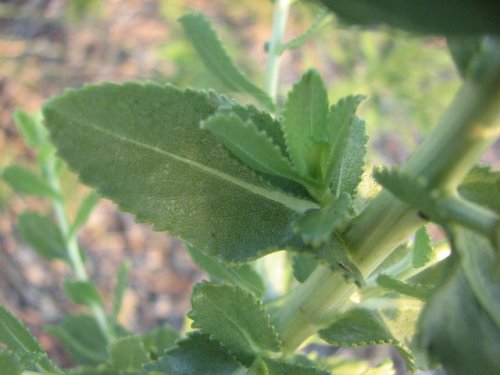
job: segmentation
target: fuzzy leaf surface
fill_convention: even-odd
[[[146,365],[146,369],[150,371],[158,371],[162,373],[180,375],[245,375],[246,369],[228,353],[226,349],[220,345],[217,341],[211,340],[208,335],[202,334],[198,332],[193,332],[185,339],[181,340],[176,348],[170,350],[156,362]]]
[[[405,360],[410,370],[414,368],[414,362],[411,354],[408,350],[402,343],[395,339],[378,313],[367,309],[359,308],[355,308],[338,316],[338,318],[327,328],[319,331],[320,337],[331,345],[340,346],[355,346],[382,344],[390,344],[396,346]]]
[[[62,234],[51,218],[35,212],[25,211],[19,216],[16,229],[24,241],[41,256],[49,260],[56,259],[66,259],[66,245]]]
[[[432,241],[430,237],[426,227],[422,226],[415,234],[414,244],[412,250],[412,266],[415,268],[419,268],[424,266],[430,261],[433,248]]]
[[[17,319],[11,312],[1,305],[0,306],[0,343],[4,344],[10,351],[22,353],[38,353],[44,355],[37,363],[39,367],[48,372],[59,374],[60,372],[58,368],[45,356],[45,353],[38,342],[20,320]]]
[[[268,107],[273,107],[272,101],[266,93],[247,79],[240,71],[228,55],[217,35],[207,19],[200,13],[190,13],[181,17],[180,20],[185,30],[187,35],[207,69],[217,77],[232,91],[247,93],[253,96],[260,102]]]
[[[367,139],[364,128],[364,122],[355,115],[357,109],[364,97],[360,95],[356,96],[348,96],[341,99],[334,105],[330,109],[328,117],[328,136],[329,142],[328,151],[322,155],[321,164],[323,179],[329,183],[332,181],[332,187],[337,196],[344,191],[353,195],[361,179],[363,172],[365,149]]]
[[[327,136],[328,114],[328,99],[326,90],[318,73],[314,70],[310,70],[304,74],[299,82],[294,85],[288,97],[283,114],[282,126],[289,154],[294,166],[302,176],[316,177],[319,173],[316,169],[321,156],[322,150],[328,140]]]
[[[27,195],[31,195],[59,200],[60,198],[59,194],[54,191],[41,176],[26,168],[19,166],[10,166],[5,168],[1,176],[16,192]]]
[[[143,364],[149,362],[149,356],[143,344],[139,338],[134,336],[128,336],[113,341],[108,350],[109,350],[110,361],[114,368],[121,370],[140,370]]]
[[[293,168],[288,160],[284,157],[279,148],[265,132],[259,130],[255,124],[250,120],[246,122],[242,121],[236,114],[216,114],[201,123],[201,128],[210,130],[217,140],[221,143],[234,155],[250,167],[258,171],[269,174],[279,176],[300,182],[302,180],[298,174]]]
[[[488,208],[500,214],[500,171],[493,171],[488,167],[474,167],[467,175],[462,183],[458,188],[459,193],[463,198]]]
[[[236,265],[229,265],[213,256],[205,254],[202,251],[191,245],[188,245],[188,249],[194,262],[210,276],[211,281],[219,282],[226,281],[243,289],[245,289],[253,293],[259,298],[263,296],[264,292],[264,284],[259,274],[248,264]]]
[[[243,363],[250,365],[258,353],[264,351],[280,351],[281,344],[274,327],[271,323],[269,315],[264,309],[261,302],[256,299],[254,295],[243,289],[227,284],[219,285],[202,281],[194,287],[192,297],[192,310],[188,315],[193,321],[193,327],[198,328],[218,341]]]
[[[79,175],[82,181],[98,188],[100,193],[116,202],[124,210],[136,214],[139,221],[153,223],[156,230],[167,230],[206,252],[234,262],[249,260],[263,253],[277,250],[285,238],[291,234],[290,224],[297,213],[316,206],[313,202],[295,197],[279,191],[229,155],[210,133],[199,129],[199,123],[213,114],[224,101],[213,93],[188,91],[182,92],[170,86],[127,83],[123,85],[105,84],[86,87],[78,91],[71,91],[48,102],[44,108],[45,121],[60,154]]]
[[[469,35],[492,34],[500,34],[500,27],[498,21],[498,5],[495,1],[483,0],[476,1],[458,0],[451,2],[438,2],[431,0],[424,0],[403,2],[392,0],[322,0],[323,4],[333,11],[343,20],[353,24],[369,26],[384,24],[412,32],[462,36]]]

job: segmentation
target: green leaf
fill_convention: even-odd
[[[4,344],[9,349],[14,352],[23,353],[39,353],[43,355],[46,354],[38,342],[24,325],[10,312],[4,306],[0,305],[0,343]],[[37,366],[45,371],[59,374],[60,370],[45,356],[37,361]]]
[[[253,363],[248,372],[248,375],[328,375],[330,372],[313,367],[306,366],[302,365],[264,357],[265,358],[257,358]]]
[[[429,235],[425,226],[422,226],[415,234],[414,244],[412,250],[412,267],[417,268],[423,267],[430,261],[433,250],[432,241]]]
[[[163,373],[179,375],[228,375],[245,374],[246,369],[229,354],[225,348],[216,341],[210,339],[208,335],[202,334],[198,332],[193,332],[186,339],[179,341],[178,347],[170,350],[162,357],[157,361],[144,367],[151,372],[155,370]]]
[[[282,126],[289,154],[294,166],[302,176],[306,176],[316,178],[320,178],[319,163],[323,149],[328,141],[328,99],[326,90],[318,73],[313,70],[309,70],[304,74],[299,82],[295,84],[289,94],[284,110],[283,115]]]
[[[110,361],[113,367],[120,370],[140,370],[142,366],[149,361],[149,356],[141,340],[135,336],[130,336],[117,339],[110,344],[109,351]]]
[[[388,275],[380,274],[376,280],[378,285],[384,288],[398,293],[416,298],[425,301],[428,297],[430,293],[430,288],[427,286],[416,284],[406,283]]]
[[[122,307],[123,299],[124,295],[127,285],[129,273],[131,266],[130,260],[123,260],[120,264],[119,270],[118,271],[116,287],[115,286],[114,294],[112,310],[111,318],[112,322],[116,322]]]
[[[217,77],[232,91],[247,93],[251,95],[267,107],[272,108],[273,105],[272,101],[266,93],[248,80],[238,69],[228,55],[217,35],[208,21],[201,13],[191,13],[183,16],[179,19],[183,26],[187,35],[207,69]]]
[[[297,49],[301,47],[308,41],[323,27],[330,21],[329,14],[325,9],[320,9],[317,13],[312,23],[308,29],[304,32],[298,36],[289,41],[282,44],[279,49],[280,53],[282,53],[289,48],[290,50]]]
[[[360,181],[363,173],[365,150],[367,139],[364,128],[364,122],[355,115],[355,113],[364,96],[358,95],[356,96],[348,96],[341,99],[334,105],[330,109],[328,120],[328,137],[329,141],[328,152],[324,153],[321,160],[321,167],[323,177],[329,184],[331,180],[333,190],[338,197],[342,192],[347,192],[353,196]]]
[[[20,375],[26,368],[21,365],[18,355],[15,352],[3,350],[0,349],[0,368],[2,373],[12,375]]]
[[[362,286],[365,283],[363,277],[350,255],[348,247],[337,233],[333,232],[328,241],[322,244],[318,247],[314,247],[303,242],[299,235],[295,237],[287,244],[289,249],[300,254],[311,256],[322,263],[328,265],[332,270],[341,272],[343,276],[346,280],[355,282],[358,286]]]
[[[142,341],[146,350],[148,351],[153,358],[157,358],[164,354],[165,351],[174,347],[176,342],[179,337],[178,333],[171,327],[168,325],[164,324],[158,327],[146,332],[142,337]]]
[[[227,153],[211,134],[199,129],[199,122],[213,114],[221,104],[228,103],[213,93],[188,91],[182,92],[170,86],[127,84],[122,85],[106,84],[86,87],[79,91],[71,91],[46,103],[44,110],[45,120],[60,154],[79,175],[82,181],[97,188],[101,194],[117,202],[121,209],[136,214],[139,221],[153,223],[156,230],[167,230],[208,253],[233,262],[245,261],[278,249],[291,233],[290,224],[297,213],[316,206],[313,202],[291,196],[274,188]]]
[[[453,35],[500,34],[500,27],[498,21],[498,4],[489,0],[475,1],[459,0],[452,3],[429,0],[409,1],[405,2],[390,0],[322,0],[323,4],[336,13],[342,20],[359,25],[368,26],[384,24],[411,32]]]
[[[60,200],[61,198],[59,194],[52,189],[42,177],[28,169],[20,166],[9,166],[3,170],[2,175],[3,179],[17,192],[21,194],[30,195],[54,199],[55,200]]]
[[[454,255],[444,276],[432,295],[429,299],[419,322],[419,334],[416,339],[420,348],[427,352],[431,360],[437,361],[443,366],[447,373],[454,374],[495,374],[500,372],[500,363],[497,358],[500,351],[500,328],[494,320],[500,316],[500,310],[496,310],[494,316],[489,313],[478,298],[460,263],[458,256]],[[472,254],[476,249],[470,248]]]
[[[313,257],[299,254],[295,254],[292,260],[293,260],[292,264],[294,276],[299,282],[303,283],[317,267],[318,261],[315,259]]]
[[[87,281],[77,281],[65,280],[64,285],[64,289],[66,293],[72,301],[77,304],[82,304],[91,307],[97,305],[102,305],[102,298],[99,291],[94,283]]]
[[[239,360],[246,365],[250,365],[257,354],[263,351],[279,351],[281,346],[280,342],[274,327],[271,323],[269,315],[264,309],[261,302],[256,299],[254,295],[241,288],[227,284],[219,285],[202,281],[194,287],[192,297],[192,310],[188,315],[193,321],[193,327],[199,329],[218,341],[232,353]]]
[[[491,171],[490,167],[486,166],[475,166],[468,174],[458,189],[459,194],[465,199],[486,207],[500,214],[500,199],[497,198],[500,196],[500,171]]]
[[[65,349],[78,364],[87,365],[96,365],[107,362],[108,356],[106,339],[103,335],[95,319],[87,315],[66,315],[59,326],[46,326],[45,330],[52,335],[56,337],[62,342]]]
[[[411,354],[406,346],[394,338],[378,313],[362,308],[356,308],[339,315],[331,325],[327,328],[319,331],[320,337],[332,345],[344,347],[345,346],[352,347],[366,345],[389,344],[394,345],[402,355],[410,371],[414,371],[414,361]]]
[[[261,172],[282,177],[296,181],[300,183],[304,181],[291,165],[289,160],[284,157],[279,148],[264,131],[260,131],[257,127],[251,120],[243,121],[235,114],[217,114],[203,121],[200,125],[202,129],[208,129],[220,143],[221,143],[233,154],[251,168]]]
[[[317,209],[312,209],[307,211],[296,220],[293,225],[294,232],[299,235],[305,243],[314,247],[318,247],[328,241],[333,231],[343,226],[348,218],[350,207],[351,209],[351,200],[348,194],[343,193],[339,198],[325,207]]]
[[[264,292],[264,283],[259,275],[251,266],[246,264],[238,265],[230,265],[216,258],[216,257],[204,254],[201,250],[192,245],[188,245],[188,249],[194,262],[209,275],[211,280],[217,282],[226,281],[234,285],[247,290],[253,293],[259,298],[263,296]]]
[[[99,202],[100,196],[94,191],[92,191],[84,198],[79,207],[74,220],[69,231],[68,237],[72,237],[76,232],[80,228],[86,223],[91,213],[95,206]]]
[[[66,244],[62,234],[59,229],[50,217],[39,214],[35,212],[26,211],[19,216],[16,228],[23,240],[34,250],[41,256],[47,259],[67,259]]]
[[[14,120],[17,128],[18,129],[27,145],[33,148],[38,147],[45,139],[44,129],[38,122],[36,116],[28,114],[26,111],[20,110],[16,110],[13,115]]]

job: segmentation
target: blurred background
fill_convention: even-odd
[[[183,34],[178,18],[186,12],[201,11],[211,20],[232,57],[246,74],[263,87],[266,59],[265,44],[270,34],[273,5],[269,0],[249,1],[231,0],[206,1],[200,0],[73,0],[0,0],[0,169],[12,164],[33,165],[35,156],[22,140],[15,127],[12,116],[14,110],[22,109],[32,113],[39,111],[44,101],[68,88],[104,81],[122,82],[127,80],[169,82],[181,87],[213,88],[224,93],[224,87],[206,71]],[[280,92],[283,97],[304,70],[313,67],[321,73],[327,85],[331,102],[347,94],[363,94],[368,97],[361,109],[370,138],[368,150],[371,164],[400,164],[405,160],[428,129],[432,127],[458,87],[459,80],[443,39],[414,37],[388,30],[366,31],[346,27],[330,16],[314,37],[301,48],[283,53]],[[111,202],[102,199],[79,236],[81,244],[88,252],[88,268],[92,278],[97,281],[105,297],[112,293],[120,260],[131,258],[132,271],[120,321],[128,329],[140,332],[167,321],[178,328],[182,325],[182,317],[189,308],[189,296],[192,284],[203,277],[184,250],[180,241],[163,233],[154,233],[148,225],[134,223],[134,217],[117,211]],[[43,201],[19,196],[0,180],[0,302],[15,312],[32,330],[55,359],[64,365],[70,364],[57,342],[42,330],[43,325],[57,323],[61,316],[76,309],[63,294],[62,281],[68,271],[62,263],[43,261],[21,241],[15,229],[17,216],[25,209],[45,209]],[[285,39],[289,40],[305,31],[312,23],[318,8],[306,2],[292,5]],[[82,197],[87,191],[71,173],[65,171],[63,187],[68,196]],[[499,146],[488,151],[488,160],[499,160]]]

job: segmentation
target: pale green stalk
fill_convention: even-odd
[[[498,112],[500,108],[500,59],[494,58],[480,82],[470,80],[464,83],[438,124],[426,138],[402,169],[407,174],[415,178],[425,179],[429,188],[453,194],[458,184],[477,162],[488,146],[492,144],[500,133],[500,124],[497,120]],[[306,339],[331,322],[333,315],[346,307],[350,297],[356,290],[355,285],[345,282],[340,273],[333,273],[326,267],[321,266],[311,276],[288,296],[273,317],[283,343],[285,354],[293,352]],[[398,245],[424,223],[419,217],[416,210],[403,203],[386,191],[382,191],[357,218],[353,221],[343,237],[351,250],[353,258],[364,276],[369,276],[391,253]],[[471,216],[463,217],[463,222],[474,220]],[[454,214],[459,215],[461,210],[457,209]],[[479,223],[478,228],[486,223]]]

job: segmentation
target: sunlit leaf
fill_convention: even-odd
[[[423,267],[429,262],[433,250],[432,241],[429,235],[425,226],[423,226],[415,233],[415,237],[412,252],[412,266],[415,268]]]

